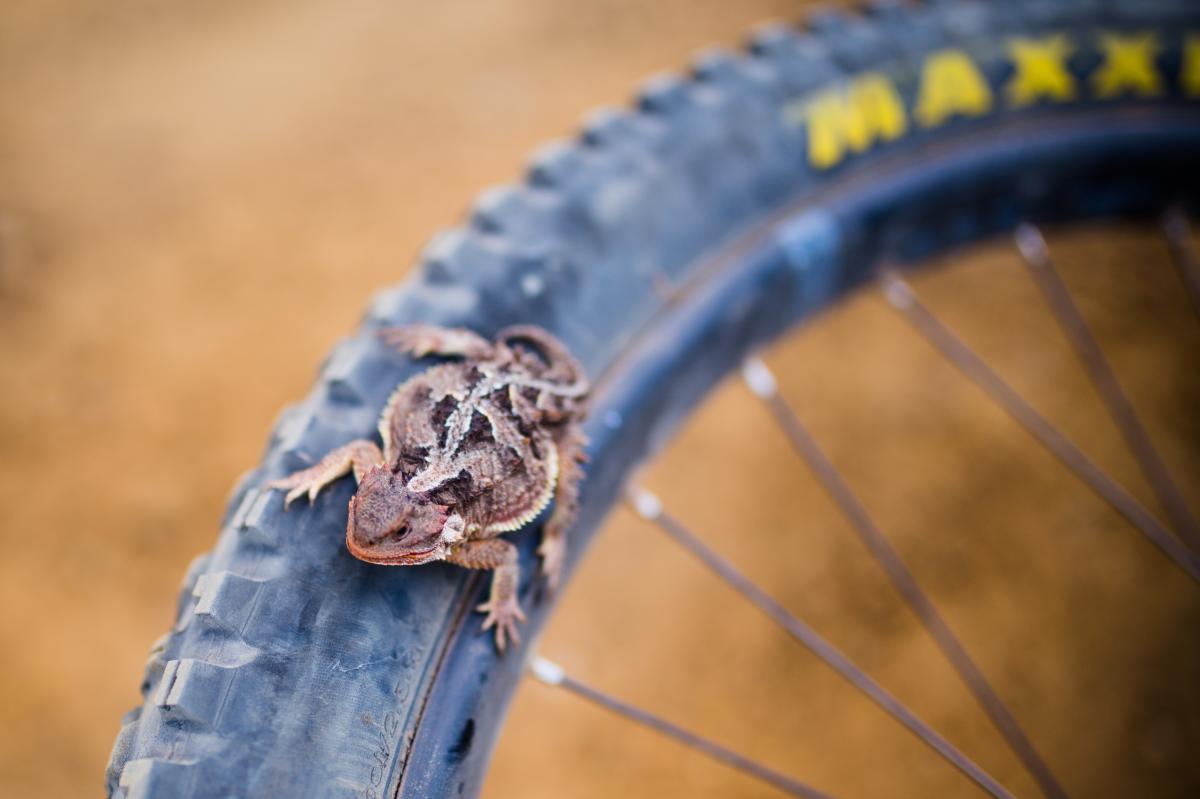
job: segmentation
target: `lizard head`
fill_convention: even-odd
[[[408,490],[402,477],[384,466],[373,468],[364,475],[350,504],[346,540],[348,549],[355,557],[368,562],[387,565],[414,565],[445,558],[451,544],[462,540],[464,526],[461,515],[450,512],[449,506],[434,503],[426,495]]]

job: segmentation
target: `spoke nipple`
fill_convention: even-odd
[[[1187,218],[1179,206],[1171,206],[1164,212],[1162,220],[1164,229],[1168,236],[1184,237],[1190,234],[1189,227]]]
[[[629,498],[636,512],[646,520],[654,521],[660,517],[663,509],[662,503],[656,495],[641,487],[634,487],[629,490]]]
[[[555,686],[561,685],[566,676],[565,670],[562,666],[536,655],[529,663],[529,669],[533,676],[544,684]]]
[[[753,394],[764,399],[772,397],[777,393],[777,384],[773,374],[767,365],[761,360],[757,358],[749,358],[743,362],[742,369],[743,379]]]
[[[1047,246],[1043,236],[1037,227],[1028,223],[1020,223],[1014,231],[1014,237],[1017,248],[1026,261],[1035,266],[1043,266],[1048,256]]]
[[[909,284],[891,272],[884,272],[881,276],[884,286],[884,295],[887,302],[894,307],[903,310],[911,309],[915,302],[915,293]]]

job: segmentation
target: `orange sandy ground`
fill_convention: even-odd
[[[303,394],[324,351],[354,324],[370,292],[401,277],[430,233],[452,222],[478,188],[514,178],[524,156],[542,140],[568,132],[586,107],[623,100],[638,77],[680,64],[699,45],[735,41],[750,23],[800,13],[795,3],[674,0],[646,5],[615,0],[424,4],[391,0],[182,3],[51,0],[5,6],[0,35],[0,531],[0,770],[6,796],[95,796],[120,715],[133,705],[146,647],[168,626],[178,582],[189,560],[210,545],[229,485],[257,458],[276,410]],[[784,386],[1075,795],[1195,796],[1200,789],[1200,603],[1194,587],[913,336],[876,296],[862,295],[770,354]],[[627,511],[615,512],[541,646],[578,675],[842,796],[973,796],[973,788]],[[732,384],[697,416],[646,479],[685,519],[1022,796],[1034,788],[761,410]],[[1200,382],[1195,375],[1200,332],[1155,236],[1126,228],[1109,236],[1062,234],[1052,239],[1068,279],[1191,499],[1200,483]],[[554,691],[530,683],[518,696],[485,796],[770,796],[772,791]],[[1096,458],[1153,507],[1152,499],[1009,248],[991,246],[957,271],[931,273],[920,281],[933,303]]]

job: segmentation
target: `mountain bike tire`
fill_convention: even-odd
[[[1021,221],[1047,223],[1156,213],[1168,202],[1192,204],[1200,160],[1200,8],[1185,0],[1025,0],[1018,2],[881,3],[853,15],[825,14],[800,27],[770,26],[754,34],[745,53],[709,52],[697,58],[688,77],[657,77],[642,87],[633,109],[600,111],[587,119],[578,140],[551,144],[533,159],[524,183],[483,193],[463,225],[434,239],[410,280],[375,297],[359,330],[334,348],[311,395],[280,415],[261,464],[235,487],[214,551],[195,560],[183,584],[175,626],[152,648],[142,684],[143,704],[124,719],[106,775],[111,797],[413,797],[475,795],[530,647],[555,604],[537,570],[537,524],[511,537],[520,549],[523,644],[499,656],[474,607],[485,598],[487,575],[443,564],[401,569],[373,566],[351,558],[342,545],[352,481],[339,481],[308,506],[284,512],[282,495],[263,486],[350,439],[371,435],[391,389],[423,366],[388,350],[374,335],[383,326],[420,321],[491,333],[510,323],[536,323],[556,333],[580,359],[597,387],[587,432],[592,441],[580,516],[569,535],[568,579],[632,468],[660,446],[711,387],[750,352],[866,282],[881,261],[906,267],[941,251],[1005,231]]]

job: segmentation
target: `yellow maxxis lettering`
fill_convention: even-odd
[[[1077,47],[1064,33],[1007,39],[1004,46],[1011,70],[997,87],[989,82],[988,76],[966,51],[950,47],[929,54],[916,72],[899,76],[912,107],[907,107],[894,80],[879,71],[853,76],[837,87],[788,103],[783,110],[787,121],[806,132],[809,164],[816,169],[829,169],[851,156],[905,135],[912,124],[922,129],[936,128],[955,118],[970,119],[990,113],[999,105],[1012,108],[1073,101],[1082,96],[1106,99],[1125,96],[1152,97],[1164,94],[1174,73],[1164,73],[1157,61],[1167,49],[1158,33],[1146,31],[1130,33],[1103,32],[1088,38],[1085,52],[1098,55],[1071,63]],[[1200,34],[1192,32],[1183,36],[1178,91],[1187,96],[1200,98]],[[911,80],[913,96],[907,94]]]
[[[1073,99],[1076,93],[1076,81],[1067,68],[1067,60],[1073,51],[1073,47],[1064,35],[1060,34],[1040,39],[1017,38],[1010,42],[1009,51],[1015,71],[1004,90],[1011,105],[1018,107],[1031,105],[1042,100],[1063,101]]]
[[[923,127],[934,127],[957,115],[965,117],[979,116],[992,109],[992,92],[986,81],[973,61],[961,50],[943,50],[934,53],[926,60],[922,67],[918,94],[913,114],[916,121]]]
[[[1101,34],[1099,42],[1103,60],[1091,77],[1092,90],[1099,98],[1111,98],[1126,94],[1142,96],[1155,96],[1162,92],[1161,79],[1155,64],[1155,60],[1161,49],[1156,37],[1151,32],[1137,35]]]
[[[840,162],[847,154],[865,151],[872,144],[896,139],[905,133],[907,128],[906,113],[901,99],[893,84],[885,77],[877,73],[864,73],[843,87],[820,93],[799,112],[808,129],[808,154],[810,163],[819,168],[827,168]]]
[[[1180,79],[1183,90],[1187,95],[1195,97],[1200,96],[1200,35],[1189,35],[1185,41],[1181,74]]]

